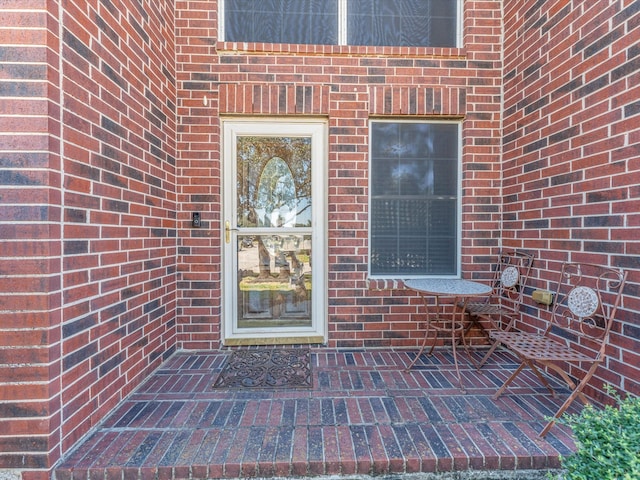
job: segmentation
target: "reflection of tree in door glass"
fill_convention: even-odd
[[[237,179],[238,227],[311,227],[311,137],[263,137],[247,136],[237,138]]]
[[[238,136],[236,143],[236,167],[238,248],[237,253],[238,279],[238,295],[237,324],[239,328],[288,328],[311,327],[311,314],[312,272],[311,261],[311,137]]]
[[[237,316],[238,325],[242,328],[279,327],[302,327],[311,325],[312,268],[311,261],[311,235],[260,235],[250,237],[257,247],[242,248],[238,253],[238,303]],[[245,244],[241,238],[240,243]]]
[[[275,157],[268,162],[260,176],[258,190],[256,205],[256,209],[259,225],[281,227],[291,227],[295,226],[296,214],[296,194],[294,180],[292,174],[287,165],[282,159]]]

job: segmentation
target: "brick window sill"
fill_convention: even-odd
[[[382,291],[405,290],[406,288],[403,280],[399,279],[388,279],[380,278],[372,279],[368,278],[367,281],[367,286],[368,290],[375,291]]]
[[[216,47],[219,54],[289,54],[350,56],[403,57],[440,58],[466,58],[466,49],[460,48],[416,47],[393,47],[338,45],[279,44],[245,42],[217,42]]]

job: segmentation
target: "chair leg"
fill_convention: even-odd
[[[533,362],[529,361],[527,361],[528,366],[529,366],[536,375],[540,381],[549,391],[552,397],[555,398],[556,393],[555,392],[552,388],[551,386],[538,369]]]
[[[488,340],[490,340],[489,334],[487,330],[481,322],[479,316],[472,315],[467,312],[468,319],[469,319],[465,327],[464,333],[466,337],[470,330],[476,325],[479,327],[479,331]]]
[[[501,327],[490,318],[485,318],[490,322],[491,326],[497,329],[507,332],[511,331],[515,322],[515,317],[510,317],[505,315],[501,315],[500,318],[501,325],[505,318],[510,320],[505,326]],[[501,342],[496,340],[492,344],[489,350],[484,356],[479,363],[477,368],[479,369],[487,362],[489,358],[493,353],[501,344]],[[490,334],[483,330],[490,342],[491,340]]]
[[[482,367],[500,344],[501,344],[501,342],[495,341],[487,352],[476,366],[478,370],[482,368]]]
[[[589,371],[583,380],[577,385],[575,383],[567,373],[561,368],[554,364],[550,363],[547,366],[559,374],[560,377],[564,379],[565,382],[572,392],[576,391],[578,396],[584,405],[586,405],[590,403],[586,396],[582,392],[582,388],[586,383],[585,378],[587,382],[591,377],[597,367],[597,364],[592,365]]]
[[[493,398],[495,399],[499,398],[506,389],[507,387],[517,376],[524,368],[527,365],[523,362],[521,362],[521,363],[518,367],[512,374],[503,384],[498,391],[494,394]]]
[[[468,320],[467,319],[466,325],[464,329],[464,335],[466,338],[466,336],[473,326],[477,323],[478,323],[477,318],[469,313],[470,312],[465,312],[465,315]],[[484,333],[484,330],[481,331]]]
[[[576,386],[566,372],[553,364],[548,365],[561,375],[567,384],[573,391],[558,410],[551,421],[550,420],[538,436],[544,437],[555,423],[558,418],[562,415],[576,398],[578,398],[586,405],[591,404],[587,398],[582,392],[583,388],[587,384],[597,368],[600,362],[597,362],[592,364],[589,370],[583,379]]]
[[[472,357],[471,360],[476,369],[480,370],[488,360],[489,358],[501,344],[501,342],[492,340],[488,332],[477,316],[473,316],[469,315],[470,320],[465,329],[465,336],[475,324],[479,325],[482,333],[491,344],[489,350],[485,353],[480,362],[476,362]],[[515,319],[510,319],[509,323],[504,327],[499,329],[505,331],[511,331]],[[499,328],[492,318],[486,317],[482,317],[484,320],[489,322],[491,327],[495,329]]]
[[[578,397],[582,398],[584,396],[581,392],[582,386],[584,386],[582,381],[578,388],[581,390],[575,389],[571,394],[565,401],[553,417],[553,419],[548,422],[544,429],[540,432],[539,436],[544,437],[555,423],[558,418],[562,415],[574,400]]]

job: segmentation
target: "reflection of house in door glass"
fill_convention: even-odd
[[[270,160],[265,167],[260,177],[256,206],[259,226],[292,227],[296,224],[297,205],[295,183],[290,169],[282,159],[276,157]]]

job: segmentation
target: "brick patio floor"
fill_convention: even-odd
[[[538,473],[559,467],[558,455],[570,454],[575,448],[569,428],[556,425],[543,440],[536,435],[544,425],[544,417],[554,413],[567,394],[562,387],[554,400],[531,372],[524,372],[503,397],[495,400],[491,397],[516,365],[512,355],[500,350],[478,373],[463,353],[460,362],[467,393],[457,387],[450,351],[438,349],[431,358],[424,355],[411,372],[403,372],[416,353],[410,350],[339,350],[314,347],[312,356],[314,388],[244,391],[211,388],[231,350],[176,353],[125,401],[55,469],[55,479],[148,479],[179,478],[292,477],[323,475],[363,476],[423,472],[504,472],[506,478],[513,478],[514,472],[533,470]],[[569,411],[580,409],[578,402]]]

